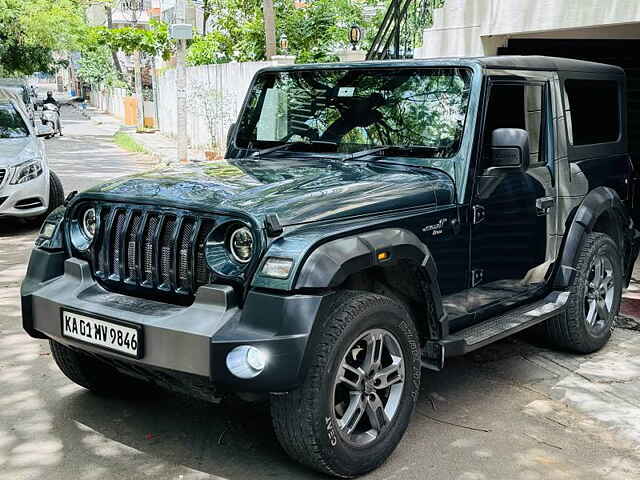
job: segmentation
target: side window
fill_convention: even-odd
[[[620,111],[619,86],[617,82],[612,80],[591,80],[567,79],[564,83],[565,92],[567,127],[570,142],[575,146],[588,145],[618,141],[620,134]]]
[[[493,130],[500,128],[512,128],[525,129],[529,133],[530,151],[530,165],[541,164],[545,162],[543,154],[544,150],[541,145],[543,140],[544,112],[544,89],[542,85],[511,84],[494,83],[491,87],[484,135],[485,147],[489,144]],[[486,155],[490,149],[485,148]]]

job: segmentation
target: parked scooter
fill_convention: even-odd
[[[52,103],[45,103],[43,106],[43,111],[41,115],[41,120],[43,125],[48,125],[52,127],[53,133],[49,138],[55,136],[56,133],[62,136],[61,123],[60,116],[59,107]]]

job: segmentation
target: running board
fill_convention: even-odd
[[[569,296],[569,292],[552,292],[543,299],[534,303],[519,307],[499,316],[489,319],[460,331],[440,341],[429,341],[423,350],[422,367],[434,370],[439,370],[443,367],[445,357],[463,355],[540,323],[564,312]]]

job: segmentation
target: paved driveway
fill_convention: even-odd
[[[594,356],[582,357],[556,353],[522,339],[509,339],[467,357],[453,360],[442,373],[425,372],[419,404],[408,432],[392,458],[368,479],[597,479],[601,478],[627,480],[640,478],[640,344],[635,322],[629,322],[626,329],[617,330],[609,346]],[[16,223],[0,223],[0,480],[37,479],[206,479],[321,478],[291,462],[278,446],[265,408],[231,401],[220,407],[168,393],[133,401],[98,397],[66,380],[52,361],[47,342],[29,338],[20,329],[19,288],[35,232]],[[109,122],[97,125],[68,110],[64,112],[65,137],[47,141],[51,165],[60,175],[67,191],[85,188],[99,181],[150,166],[146,158],[122,152],[110,140],[118,125]]]

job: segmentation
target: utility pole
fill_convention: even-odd
[[[134,51],[134,74],[135,92],[137,103],[138,108],[136,109],[137,115],[137,130],[141,132],[144,128],[144,101],[142,89],[141,66],[141,55],[139,50]],[[135,24],[133,28],[137,28]]]
[[[273,0],[263,0],[263,12],[265,33],[266,49],[266,59],[269,60],[276,54],[276,43],[275,20],[275,15],[273,3]]]
[[[185,58],[186,50],[186,40],[193,37],[192,25],[185,24],[186,20],[186,0],[176,0],[175,7],[175,22],[171,27],[171,37],[177,40],[176,51],[176,65],[177,117],[176,129],[177,147],[177,155],[179,163],[188,163],[188,146],[186,130],[186,66]]]
[[[140,131],[144,129],[144,102],[142,90],[140,50],[136,50],[133,55],[134,67],[134,76],[135,94],[137,106],[137,130]],[[139,17],[144,11],[144,0],[121,0],[120,4],[123,11],[129,14],[133,29],[138,28]]]

